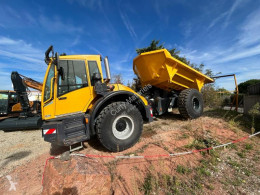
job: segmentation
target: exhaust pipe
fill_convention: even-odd
[[[107,55],[104,59],[104,64],[105,66],[107,79],[105,81],[107,84],[111,79],[110,69],[108,61],[108,59]]]

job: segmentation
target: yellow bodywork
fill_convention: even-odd
[[[190,88],[196,89],[200,91],[204,84],[208,83],[212,83],[214,80],[210,78],[180,61],[172,57],[170,53],[165,49],[160,49],[162,50],[157,50],[149,52],[143,53],[135,58],[133,62],[133,67],[134,71],[140,79],[142,86],[148,85],[149,84],[168,91],[175,90],[182,90]]]
[[[136,95],[143,101],[145,105],[148,105],[148,102],[147,101],[144,97],[140,95],[130,88],[124,85],[120,84],[111,84],[115,86],[114,90],[112,91],[126,91],[131,92]]]
[[[85,113],[92,108],[93,105],[97,100],[94,88],[90,83],[91,83],[88,66],[88,61],[97,61],[98,68],[101,74],[102,82],[104,82],[103,77],[100,58],[100,55],[71,55],[69,56],[60,56],[58,60],[78,60],[85,61],[86,73],[88,81],[88,86],[69,92],[63,95],[58,97],[58,73],[56,65],[55,68],[55,77],[53,77],[53,84],[51,92],[53,94],[51,98],[44,102],[45,87],[43,88],[42,95],[42,119],[47,120],[61,117],[78,113]],[[146,99],[135,92],[131,89],[123,85],[117,84],[112,84],[115,86],[113,91],[120,91],[118,90],[131,92],[133,93],[141,98],[145,105],[148,105]],[[47,78],[52,63],[52,59],[48,66],[45,76],[43,86],[45,86]]]

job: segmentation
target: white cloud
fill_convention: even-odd
[[[81,27],[74,26],[72,23],[66,22],[66,23],[57,16],[55,16],[51,19],[45,16],[41,15],[38,20],[41,26],[46,30],[53,33],[79,33],[83,32],[83,28]]]
[[[202,50],[195,50],[179,47],[182,55],[186,56],[191,62],[199,63],[203,62],[204,63],[215,72],[222,72],[222,74],[229,74],[233,73],[237,74],[238,82],[242,82],[246,80],[256,78],[260,78],[260,68],[259,64],[260,58],[260,38],[259,34],[260,30],[260,9],[255,9],[241,23],[238,31],[234,30],[233,33],[235,34],[229,44],[225,44],[221,45],[221,39],[218,41],[219,45],[216,45],[216,42],[209,42],[206,48]],[[234,87],[232,81],[231,83],[226,79],[221,79],[220,81],[216,81],[218,85],[231,89]],[[236,5],[233,6],[229,13],[229,19],[232,14],[239,5],[238,5],[242,1],[237,1]],[[218,18],[215,19],[219,21],[222,17]],[[212,24],[213,27],[216,24]],[[226,20],[229,21],[228,17]]]
[[[249,48],[239,48],[238,51],[228,53],[224,56],[223,57],[216,60],[215,63],[231,62],[232,61],[241,59],[251,57],[257,55],[259,55],[260,53],[260,45],[257,45],[257,46]]]
[[[102,8],[102,1],[100,0],[68,0],[69,3],[75,3],[73,2],[77,3],[81,6],[83,6],[93,10],[98,10],[96,9],[101,10]]]
[[[168,12],[169,7],[173,5],[173,1],[175,3],[181,3],[178,1],[167,0],[163,0],[157,1],[159,0],[155,0],[151,1],[153,8],[154,6],[155,12],[162,22],[164,22],[164,25],[168,25],[170,17],[170,14],[167,14]]]
[[[224,18],[227,14],[227,12],[225,12],[221,14],[212,21],[208,27],[208,30],[212,28],[213,27]]]
[[[260,9],[257,9],[257,10],[251,13],[246,19],[242,27],[241,26],[242,33],[240,34],[238,38],[239,40],[239,44],[242,46],[247,46],[252,45],[256,43],[260,44]]]
[[[246,1],[240,0],[235,0],[231,7],[226,11],[222,13],[213,20],[212,21],[209,25],[207,29],[208,30],[215,26],[215,25],[223,20],[224,20],[223,25],[222,27],[225,28],[229,25],[231,17],[236,10],[243,5],[241,4],[245,2]]]
[[[79,44],[80,42],[80,36],[76,36],[76,38],[72,41],[71,45],[74,46]]]
[[[224,27],[227,27],[229,25],[230,21],[230,19],[232,15],[241,4],[242,4],[243,0],[235,0],[235,1],[229,10],[228,10],[226,15],[227,15],[224,23]]]
[[[100,52],[97,48],[90,45],[88,45],[89,49],[95,52],[95,54],[99,55],[97,54],[99,54],[103,57],[104,57],[101,51]]]
[[[135,31],[130,21],[129,20],[129,19],[126,13],[123,13],[120,9],[120,16],[124,24],[127,29],[133,40],[136,40],[137,36]]]
[[[0,37],[0,45],[14,45],[18,42],[16,41],[15,41],[9,38],[5,37]]]
[[[36,80],[42,81],[47,67],[44,62],[44,52],[40,49],[36,48],[30,44],[29,44],[23,40],[12,39],[8,37],[0,36],[0,69],[1,85],[1,89],[12,89],[11,81],[10,76],[12,71],[17,71],[22,74],[26,76],[30,77]]]
[[[36,48],[35,48],[30,44],[29,44],[22,40],[17,40],[2,36],[1,38],[0,36],[0,56],[12,61],[16,60],[20,60],[29,63],[34,63],[43,64],[44,54],[44,52]]]

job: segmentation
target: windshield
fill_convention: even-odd
[[[44,102],[50,99],[51,97],[51,81],[54,76],[54,70],[55,72],[54,65],[55,64],[52,64],[49,70],[45,85],[44,92]]]
[[[0,114],[7,114],[8,106],[8,93],[0,93]]]

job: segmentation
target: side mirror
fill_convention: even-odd
[[[52,44],[46,51],[45,54],[45,63],[48,65],[50,61],[50,56],[49,55],[51,51],[52,54],[52,58],[54,56],[54,52]]]
[[[93,73],[92,80],[95,81],[101,81],[101,74],[99,73]]]
[[[59,67],[58,72],[58,73],[61,77],[62,80],[66,79],[65,78],[64,72],[64,68],[63,67]]]
[[[92,86],[95,86],[96,83],[101,83],[101,74],[99,73],[93,73],[91,78],[91,82]]]
[[[55,58],[53,63],[57,66],[58,66],[59,56],[58,52],[55,53]]]

